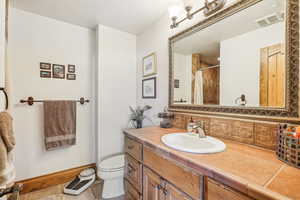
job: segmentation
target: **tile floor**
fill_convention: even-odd
[[[20,200],[101,200],[100,198],[102,189],[102,185],[100,182],[96,182],[94,185],[80,195],[79,196],[75,196],[67,195],[63,194],[63,189],[64,185],[59,185],[51,187],[38,191],[32,192],[27,194],[21,195]],[[124,200],[124,197],[118,197],[120,198],[108,199],[111,200]]]
[[[21,195],[20,200],[95,200],[100,198],[95,198],[94,193],[93,195],[92,189],[89,189],[82,193],[81,195],[77,196],[72,196],[63,194],[63,189],[64,185],[60,185],[51,187],[38,191],[32,192],[27,194]]]

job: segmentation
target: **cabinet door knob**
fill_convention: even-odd
[[[163,190],[164,195],[168,195],[168,190],[166,189]]]
[[[128,165],[128,174],[130,174],[136,170],[129,164]]]
[[[128,148],[130,150],[131,150],[135,147],[133,145],[129,145]]]
[[[160,184],[158,186],[157,184],[157,189],[160,190],[164,187]]]

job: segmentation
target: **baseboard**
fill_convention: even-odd
[[[20,181],[16,182],[19,183],[23,184],[23,189],[20,194],[23,194],[43,189],[49,187],[66,183],[70,181],[75,177],[83,170],[89,168],[96,168],[96,164],[92,162],[92,164],[82,166],[70,169],[57,172],[37,177],[25,180]]]

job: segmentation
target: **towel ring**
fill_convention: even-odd
[[[4,93],[6,102],[5,106],[6,104],[5,108],[8,109],[8,104],[9,104],[8,100],[8,96],[5,90],[6,89],[1,87],[0,90]]]

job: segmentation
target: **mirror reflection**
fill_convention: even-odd
[[[279,0],[264,0],[256,4],[195,33],[175,42],[172,47],[173,57],[173,104],[180,104],[209,105],[232,106],[267,107],[285,107],[286,80],[285,47],[285,1]]]

